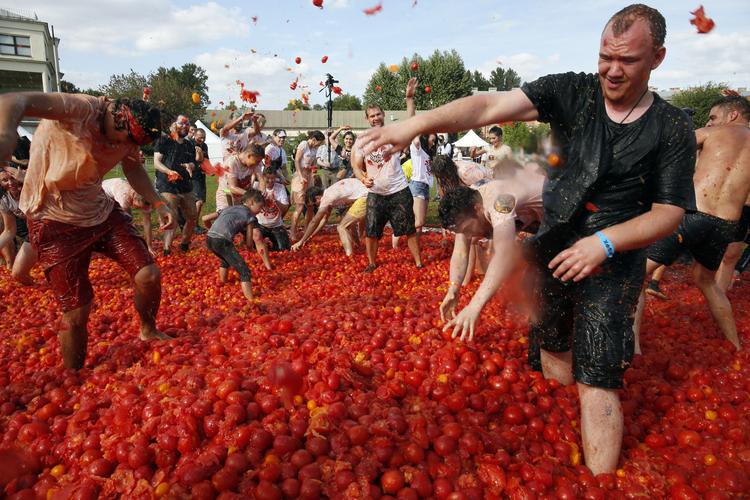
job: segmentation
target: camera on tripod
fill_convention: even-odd
[[[339,83],[339,81],[334,79],[334,77],[330,74],[327,73],[326,76],[325,86],[327,87],[331,87],[332,86],[336,83]]]

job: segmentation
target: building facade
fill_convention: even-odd
[[[59,40],[53,36],[54,27],[50,33],[49,25],[45,22],[39,21],[35,14],[17,9],[7,9],[0,7],[0,93],[23,91],[41,91],[48,92],[59,91],[59,80],[62,76],[59,72],[58,46]]]

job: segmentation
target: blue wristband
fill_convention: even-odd
[[[615,250],[614,246],[610,240],[601,231],[597,231],[595,234],[599,239],[604,247],[607,258],[611,258],[615,255]]]

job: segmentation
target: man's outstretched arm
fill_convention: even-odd
[[[364,150],[364,154],[368,154],[384,145],[391,145],[386,154],[393,154],[404,149],[414,137],[425,134],[441,132],[458,132],[504,121],[531,121],[537,119],[539,115],[533,104],[522,90],[516,89],[510,91],[489,95],[475,95],[459,99],[435,109],[415,116],[403,121],[383,127],[372,128],[362,133],[357,140],[358,146]]]

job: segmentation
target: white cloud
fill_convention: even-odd
[[[206,69],[209,78],[208,83],[210,93],[211,105],[217,107],[219,101],[229,102],[233,100],[239,105],[240,87],[236,84],[238,80],[245,83],[246,89],[260,92],[259,107],[265,108],[283,106],[293,97],[299,98],[302,91],[300,86],[294,93],[289,87],[290,83],[297,77],[297,73],[288,71],[289,66],[285,60],[270,54],[253,54],[249,51],[243,52],[233,49],[221,48],[215,51],[199,54],[195,59],[195,63]],[[308,67],[304,62],[292,69],[299,69],[304,72]],[[301,79],[301,84],[312,84]],[[317,90],[317,81],[314,88]]]
[[[250,21],[238,7],[228,8],[214,2],[183,8],[164,0],[133,0],[114,2],[106,2],[106,6],[93,6],[84,2],[62,2],[58,0],[40,0],[34,4],[34,9],[43,15],[44,20],[54,25],[58,36],[62,39],[63,49],[118,56],[138,56],[153,51],[180,49],[200,46],[227,37],[241,37],[248,34]]]
[[[728,83],[732,87],[742,86],[746,87],[750,81],[750,34],[734,32],[723,33],[719,31],[704,35],[699,35],[692,31],[683,31],[671,36],[667,41],[667,55],[663,65],[652,74],[651,84],[661,88],[698,85],[711,81]]]

